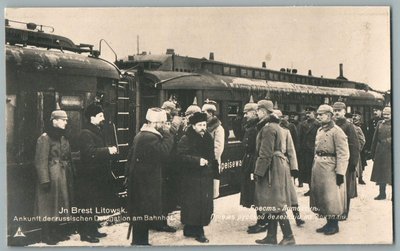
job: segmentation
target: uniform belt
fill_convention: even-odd
[[[336,153],[330,153],[322,151],[317,151],[316,154],[318,156],[323,156],[332,157],[336,157]]]

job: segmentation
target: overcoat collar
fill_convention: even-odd
[[[140,130],[142,132],[149,132],[157,135],[161,137],[162,138],[163,138],[162,134],[155,129],[154,127],[150,127],[148,124],[144,124]]]
[[[333,121],[331,121],[325,125],[322,125],[320,129],[320,130],[324,130],[326,132],[333,128],[335,124]]]
[[[97,126],[91,123],[88,123],[86,126],[87,129],[96,134],[102,136],[102,130]]]

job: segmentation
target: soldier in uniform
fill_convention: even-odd
[[[319,107],[317,111],[317,117],[321,125],[317,134],[315,148],[315,157],[311,181],[311,185],[310,204],[311,210],[321,216],[326,217],[327,223],[322,227],[315,230],[319,233],[323,233],[327,235],[331,235],[339,232],[338,219],[346,210],[347,199],[346,191],[345,176],[348,165],[349,151],[347,137],[341,128],[332,121],[333,111],[332,107],[324,104]]]
[[[163,198],[165,195],[165,181],[163,175],[163,170],[168,159],[173,146],[174,140],[169,130],[164,126],[167,119],[166,112],[159,108],[150,108],[147,112],[146,117],[147,123],[143,125],[139,132],[135,137],[130,151],[128,163],[129,170],[128,183],[128,213],[132,221],[129,228],[129,235],[133,227],[133,239],[130,245],[149,245],[148,239],[149,227],[154,226],[154,222],[165,221],[165,207]],[[153,217],[147,219],[146,216]]]
[[[366,143],[365,147],[367,151],[367,159],[371,159],[371,153],[370,153],[373,137],[377,126],[380,121],[383,120],[382,115],[382,109],[378,107],[374,107],[376,108],[373,108],[373,116],[370,120],[367,125]]]
[[[257,158],[254,172],[255,184],[255,206],[268,216],[268,232],[265,238],[255,242],[259,244],[277,244],[277,227],[278,221],[283,234],[283,238],[278,245],[294,245],[295,241],[286,212],[287,207],[291,205],[291,194],[290,187],[292,183],[289,164],[287,158],[282,151],[282,143],[283,139],[278,118],[271,115],[273,112],[273,103],[268,100],[260,100],[258,103],[257,113],[260,120],[268,120],[268,122],[261,130],[258,134],[256,140],[256,150]]]
[[[347,211],[343,215],[342,220],[346,220],[349,212],[351,199],[357,197],[357,182],[356,173],[357,167],[359,163],[360,150],[359,143],[356,131],[353,124],[348,122],[345,117],[346,111],[346,105],[342,102],[335,102],[333,106],[334,116],[334,120],[336,124],[343,130],[347,137],[350,154],[347,171],[346,172],[346,179],[347,201]]]
[[[80,144],[81,164],[78,170],[77,185],[77,192],[79,195],[79,206],[82,208],[91,208],[93,213],[95,207],[108,207],[114,203],[113,200],[115,200],[114,179],[111,172],[109,163],[112,158],[118,151],[116,146],[107,146],[107,141],[105,133],[103,131],[103,127],[105,119],[103,110],[101,106],[95,104],[91,104],[86,108],[85,115],[88,122],[81,132],[79,139]],[[86,241],[92,243],[100,242],[98,238],[104,237],[108,234],[98,232],[98,224],[94,220],[83,222],[80,226],[79,230],[81,241]]]
[[[317,131],[319,127],[319,123],[317,121],[315,117],[315,107],[307,107],[305,112],[306,120],[300,123],[299,132],[299,157],[300,161],[299,170],[300,175],[299,176],[299,183],[307,183],[310,185],[311,174],[314,157],[315,140]],[[303,195],[309,196],[310,190]]]
[[[36,147],[35,158],[35,166],[37,173],[37,178],[35,202],[35,214],[42,217],[60,217],[69,216],[70,209],[73,197],[73,180],[74,176],[69,142],[65,135],[65,128],[67,124],[67,113],[62,110],[56,110],[51,113],[50,124],[43,134],[38,138]],[[42,241],[49,245],[54,245],[61,241],[69,240],[68,236],[62,234],[59,228],[59,222],[53,221],[43,223],[42,234]],[[65,213],[59,213],[62,208],[67,209]]]
[[[282,144],[282,151],[288,159],[289,163],[291,176],[294,178],[298,178],[298,164],[295,146],[290,129],[288,120],[286,120],[280,110],[274,110],[274,114],[280,119],[280,123],[281,131],[283,139]],[[291,199],[291,207],[295,220],[297,227],[302,225],[306,222],[301,219],[296,191],[295,190],[294,183],[290,182],[289,185],[290,185]]]
[[[207,129],[214,141],[214,148],[215,156],[217,160],[219,166],[221,163],[221,157],[224,150],[225,142],[225,131],[222,125],[220,120],[215,115],[217,111],[216,102],[212,100],[207,99],[202,107],[202,111],[207,114]],[[220,177],[218,175],[214,181],[214,198],[218,198],[219,194]]]
[[[257,126],[258,120],[256,111],[257,109],[257,104],[252,101],[252,96],[249,103],[244,106],[244,116],[246,120],[243,125],[244,133],[243,140],[242,140],[245,151],[244,156],[242,161],[241,184],[240,205],[245,207],[250,208],[254,205],[254,189],[255,185],[254,181],[253,176],[255,165],[256,158],[255,152],[257,132]],[[249,226],[247,232],[251,234],[254,233],[258,233],[266,231],[266,222],[264,217],[260,210],[256,210],[257,220],[256,225]]]
[[[372,158],[374,161],[373,168],[371,176],[371,181],[376,182],[379,186],[379,195],[374,200],[381,200],[386,199],[386,184],[392,184],[392,151],[391,110],[390,106],[383,109],[383,118],[385,119],[378,123],[372,142],[371,151]]]
[[[218,163],[215,157],[214,150],[214,141],[211,136],[207,131],[207,116],[205,113],[195,112],[189,119],[190,127],[186,130],[185,134],[178,143],[178,156],[181,162],[182,168],[182,191],[181,214],[181,221],[184,225],[184,236],[194,238],[201,243],[205,243],[209,242],[204,233],[204,227],[210,223],[213,210],[213,179],[218,173]]]
[[[366,142],[367,132],[366,128],[362,122],[361,112],[356,111],[353,115],[353,125],[354,123],[356,129],[359,136],[359,140],[362,139],[361,133],[364,137],[364,142],[363,144],[360,140],[360,150],[361,148],[360,157],[360,164],[358,180],[358,184],[364,185],[366,184],[364,180],[363,179],[363,170],[364,172],[366,165],[367,167],[366,150]],[[360,128],[361,132],[360,131],[358,128]]]

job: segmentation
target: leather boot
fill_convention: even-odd
[[[386,184],[379,184],[379,195],[373,199],[377,200],[382,200],[386,199]]]
[[[296,223],[297,226],[301,226],[301,225],[305,224],[305,221],[301,219],[300,214],[299,208],[298,205],[293,205],[292,208],[293,215],[295,219]]]
[[[327,228],[329,227],[330,222],[327,218],[327,222],[323,227],[316,229],[317,234],[318,233],[324,233]]]
[[[332,235],[339,232],[338,221],[337,219],[332,219],[328,221],[331,223],[329,223],[327,228],[325,229],[324,234],[327,235]]]
[[[277,243],[277,224],[278,224],[277,220],[273,218],[269,220],[267,236],[263,239],[254,241],[258,244],[269,244],[276,245]]]
[[[294,245],[296,244],[291,228],[289,220],[287,218],[285,219],[280,219],[279,222],[281,229],[281,230],[283,234],[283,238],[279,245]]]

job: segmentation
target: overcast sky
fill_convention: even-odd
[[[103,38],[113,47],[119,58],[135,54],[137,46],[137,34],[140,38],[140,50],[158,54],[165,53],[167,48],[173,48],[178,55],[208,58],[210,52],[214,52],[215,60],[252,66],[261,66],[261,61],[266,61],[267,68],[278,70],[283,67],[298,69],[298,74],[306,74],[310,68],[314,76],[322,76],[335,79],[339,73],[339,63],[344,63],[344,76],[350,80],[367,83],[374,89],[386,91],[390,89],[390,10],[386,7],[262,7],[254,8],[76,8],[7,9],[5,15],[8,19],[54,26],[56,34],[66,36],[77,44],[82,43],[94,44],[98,49],[98,41]],[[113,61],[115,56],[104,46],[102,57]]]

